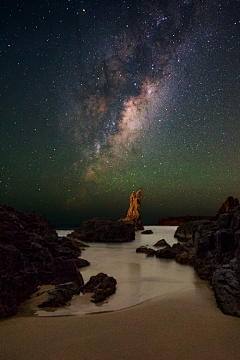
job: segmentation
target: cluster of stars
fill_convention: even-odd
[[[109,202],[118,201],[119,217],[123,216],[126,206],[117,194],[130,194],[133,188],[143,187],[145,207],[149,217],[146,221],[157,222],[152,216],[163,216],[187,214],[190,210],[200,214],[213,213],[228,195],[238,196],[238,180],[240,175],[238,142],[239,136],[239,59],[240,23],[238,17],[239,1],[162,1],[153,0],[139,1],[115,1],[111,2],[66,0],[59,2],[40,1],[29,4],[25,1],[10,2],[2,0],[2,14],[0,87],[1,140],[0,181],[1,202],[26,210],[49,211],[49,216],[55,219],[54,210],[70,217],[76,212],[78,219],[107,214]],[[105,214],[96,214],[96,199],[105,210]],[[186,197],[191,197],[196,206],[190,208]],[[175,205],[170,209],[170,203]]]

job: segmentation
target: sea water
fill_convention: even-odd
[[[111,244],[107,243],[90,243],[90,247],[85,249],[82,253],[81,258],[88,260],[91,265],[81,269],[81,271],[85,284],[92,275],[96,275],[101,272],[105,273],[109,276],[113,276],[117,281],[117,288],[116,293],[100,304],[91,303],[89,295],[84,295],[74,296],[69,305],[58,309],[52,312],[41,310],[36,311],[38,316],[52,316],[73,315],[94,313],[98,312],[113,311],[133,306],[156,297],[171,296],[178,292],[182,292],[191,288],[196,288],[205,284],[197,276],[193,268],[187,265],[183,265],[177,264],[173,259],[162,259],[154,257],[147,257],[146,254],[136,253],[136,248],[145,245],[154,249],[154,244],[161,239],[165,239],[170,246],[177,242],[173,235],[177,227],[169,226],[145,226],[145,230],[150,229],[154,232],[151,235],[141,234],[141,230],[136,232],[136,238],[133,242]],[[65,236],[72,231],[61,230],[57,231],[59,236]]]

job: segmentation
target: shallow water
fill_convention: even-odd
[[[148,257],[144,254],[136,253],[136,248],[142,245],[147,245],[151,248],[159,239],[164,239],[171,245],[177,241],[173,237],[176,227],[170,226],[145,226],[145,229],[151,229],[154,233],[150,235],[143,235],[140,231],[136,232],[136,238],[133,242],[117,244],[91,243],[89,248],[82,252],[82,258],[90,261],[91,265],[80,270],[85,282],[89,281],[90,276],[103,272],[117,279],[117,289],[115,294],[110,297],[107,301],[101,304],[95,304],[90,301],[89,296],[75,296],[71,301],[70,305],[56,310],[52,312],[49,311],[39,310],[35,313],[39,316],[51,316],[74,315],[117,310],[133,306],[156,297],[166,296],[169,295],[174,296],[174,292],[182,292],[188,289],[194,288],[199,290],[199,286],[207,286],[205,282],[201,281],[197,276],[193,268],[189,266],[179,265],[173,260],[161,259],[154,257]],[[58,231],[59,236],[63,236],[72,231]]]

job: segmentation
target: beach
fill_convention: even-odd
[[[240,359],[240,344],[239,340],[240,328],[240,319],[222,314],[216,305],[213,293],[209,287],[205,286],[198,291],[191,289],[153,299],[133,307],[113,312],[76,316],[42,317],[16,317],[0,322],[1,349],[0,360],[38,360],[43,359],[48,360],[77,360],[81,359],[88,360],[130,360],[156,359],[185,360],[189,359],[200,360],[212,359],[221,360],[233,360]]]
[[[136,360],[191,360],[240,360],[240,318],[224,315],[217,307],[213,292],[208,282],[200,280],[192,267],[180,265],[172,260],[149,258],[142,254],[136,254],[135,247],[147,244],[151,246],[163,236],[171,244],[175,242],[173,235],[174,227],[151,227],[155,233],[150,236],[144,236],[138,232],[134,242],[126,244],[93,244],[84,253],[84,257],[90,260],[91,266],[81,270],[86,282],[91,275],[102,270],[117,278],[117,292],[101,304],[93,304],[90,300],[90,294],[74,297],[71,302],[64,307],[56,309],[40,309],[36,306],[46,299],[46,291],[53,286],[44,286],[21,306],[16,316],[0,322],[0,337],[1,341],[0,360],[67,360]]]

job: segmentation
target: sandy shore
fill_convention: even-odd
[[[235,360],[240,359],[240,319],[224,315],[217,309],[213,294],[209,287],[203,286],[200,291],[189,289],[173,295],[167,295],[124,310],[114,312],[79,316],[57,317],[17,317],[0,322],[0,337],[1,341],[0,360],[64,360],[68,359],[75,360],[141,360],[145,359],[158,360],[200,360],[213,359],[220,360]]]

